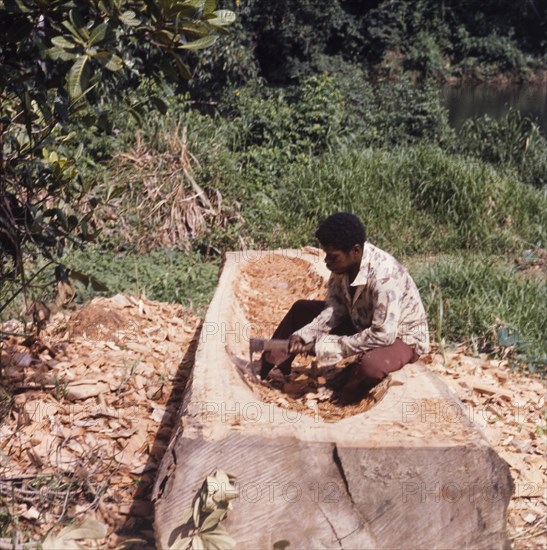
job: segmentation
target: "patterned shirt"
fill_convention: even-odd
[[[378,347],[391,345],[397,337],[407,344],[413,346],[418,355],[429,352],[429,334],[426,314],[417,287],[406,269],[389,254],[366,241],[359,271],[351,286],[355,288],[352,300],[349,289],[348,275],[332,273],[329,279],[326,308],[310,323],[295,333],[307,343],[315,341],[315,353],[320,364],[332,364],[346,357]],[[337,326],[349,315],[358,332],[350,336],[337,336],[328,333]]]

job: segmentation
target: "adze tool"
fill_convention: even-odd
[[[288,354],[289,352],[289,339],[272,339],[250,338],[249,347],[249,360],[251,364],[253,360],[253,353],[268,351],[281,351]]]

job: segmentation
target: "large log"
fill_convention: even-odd
[[[204,478],[217,467],[236,475],[240,492],[224,524],[240,549],[269,549],[282,538],[290,541],[290,548],[356,548],[371,549],[452,548],[503,549],[510,547],[506,533],[506,510],[514,488],[507,464],[494,452],[457,397],[419,361],[394,374],[384,397],[371,409],[336,422],[327,422],[319,416],[307,415],[264,402],[241,377],[229,354],[245,357],[248,353],[249,324],[234,288],[247,261],[261,261],[259,256],[229,253],[205,320],[192,374],[181,408],[179,425],[163,459],[154,489],[157,548],[168,549],[181,522],[182,510],[190,505]],[[299,255],[325,276],[325,271],[316,255],[278,250],[281,256]]]

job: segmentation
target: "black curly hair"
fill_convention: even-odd
[[[315,235],[322,246],[331,246],[336,249],[341,250],[347,253],[355,244],[360,244],[362,247],[366,241],[366,232],[363,224],[358,217],[351,213],[343,212],[338,212],[328,217],[318,225]]]

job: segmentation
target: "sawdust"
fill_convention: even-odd
[[[114,309],[105,309],[105,302],[89,303],[85,308],[77,311],[73,314],[68,322],[68,329],[71,336],[81,336],[95,340],[109,340],[116,339],[117,333],[137,328],[133,319],[127,327],[127,320],[119,313]]]
[[[248,320],[253,323],[254,336],[268,338],[296,299],[325,300],[327,289],[326,281],[313,268],[308,261],[298,258],[291,258],[281,254],[265,253],[252,261],[247,261],[241,270],[241,277],[236,283],[235,292]]]

